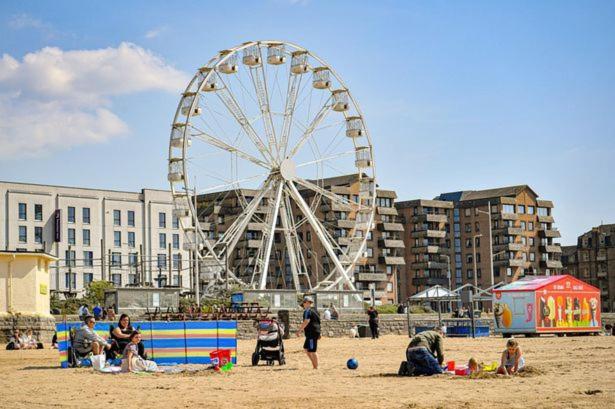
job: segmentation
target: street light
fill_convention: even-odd
[[[450,266],[450,256],[446,254],[442,254],[441,257],[445,257],[447,260],[447,269],[448,287],[449,291],[452,291],[452,282]],[[449,296],[449,312],[452,312],[452,301]]]
[[[472,236],[473,257],[474,277],[474,289],[475,299],[478,294],[478,286],[477,271],[476,250],[476,239],[483,236],[481,235],[483,234],[477,234]],[[475,300],[473,308],[476,309],[478,305],[476,300]]]
[[[488,215],[488,225],[489,247],[489,256],[490,272],[491,288],[495,284],[494,279],[493,259],[494,255],[492,253],[492,238],[491,215],[491,203],[492,202],[488,201],[488,211],[477,209],[478,213],[482,213]]]

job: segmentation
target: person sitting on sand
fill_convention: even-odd
[[[133,331],[129,337],[129,342],[125,347],[122,354],[123,356],[121,366],[122,372],[157,372],[158,370],[157,364],[153,361],[143,359],[138,352],[138,345],[141,341],[141,334],[137,331]]]
[[[8,343],[6,347],[7,350],[14,350],[25,349],[26,346],[25,339],[21,334],[19,329],[15,329],[12,336],[10,338]]]
[[[520,348],[517,340],[513,339],[509,339],[506,345],[506,349],[502,353],[500,366],[497,370],[498,374],[510,375],[515,374],[523,370],[525,365],[525,361]]]
[[[470,375],[480,373],[481,369],[481,368],[476,359],[471,357],[468,362],[467,374]]]
[[[112,339],[116,342],[117,346],[116,352],[121,353],[124,349],[130,342],[130,336],[135,330],[131,324],[130,317],[126,314],[121,314],[117,326],[111,331],[111,335]],[[145,359],[147,359],[147,355],[145,353],[145,349],[143,343],[139,341],[138,346],[138,354]]]
[[[26,332],[26,336],[24,337],[25,349],[41,349],[43,348],[43,344],[41,343],[34,337],[32,329],[28,329]]]
[[[443,373],[442,364],[444,359],[443,350],[443,333],[441,327],[437,327],[430,331],[425,331],[418,334],[413,337],[406,351],[407,363],[407,374],[416,376],[421,375],[431,375]]]
[[[85,319],[84,324],[76,333],[73,347],[80,355],[85,356],[91,352],[95,355],[98,355],[106,350],[110,350],[111,346],[104,338],[100,337],[94,330],[95,320],[93,316],[88,315]]]

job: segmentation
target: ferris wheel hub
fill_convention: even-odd
[[[285,180],[294,180],[296,177],[296,166],[294,162],[290,159],[284,159],[281,163],[279,168],[281,177]]]

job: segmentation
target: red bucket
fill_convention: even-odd
[[[211,365],[220,367],[225,365],[230,362],[231,362],[231,351],[229,350],[215,350],[209,353],[211,361]]]

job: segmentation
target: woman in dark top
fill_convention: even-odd
[[[121,314],[118,323],[117,327],[113,328],[111,332],[111,336],[113,340],[117,343],[118,349],[117,353],[122,353],[124,349],[130,342],[130,336],[136,330],[132,327],[129,316],[126,314]],[[144,347],[143,343],[139,342],[137,346],[139,356],[145,359],[147,358]]]
[[[370,306],[367,311],[367,314],[369,317],[368,321],[371,332],[372,338],[373,339],[379,338],[379,318],[377,310],[375,310],[373,306]]]

